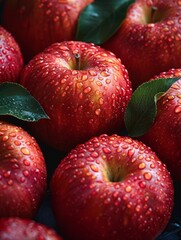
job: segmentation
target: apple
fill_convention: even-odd
[[[51,44],[55,42],[60,42],[66,40],[73,40],[75,36],[78,19],[81,12],[89,3],[93,2],[93,0],[66,0],[62,1],[54,0],[34,0],[30,1],[24,0],[6,0],[3,8],[2,25],[12,33],[15,37],[20,45],[24,58],[27,63],[33,56],[42,51]]]
[[[110,135],[103,134],[98,137],[94,137],[83,144],[79,145],[74,149],[60,162],[53,175],[50,183],[50,187],[52,207],[57,223],[64,234],[66,240],[71,240],[75,239],[84,240],[118,240],[122,239],[131,240],[133,239],[140,240],[146,239],[151,240],[155,239],[164,229],[169,221],[173,206],[173,196],[174,192],[172,180],[166,166],[163,164],[152,150],[141,142],[132,139],[128,137],[122,137],[115,134]]]
[[[116,58],[114,54],[102,48],[91,43],[87,43],[75,41],[65,41],[61,43],[54,43],[45,50],[34,57],[25,67],[22,72],[20,82],[41,104],[50,119],[39,120],[38,122],[29,124],[32,135],[47,145],[62,151],[69,151],[70,149],[96,135],[103,133],[114,133],[122,130],[123,124],[124,111],[131,96],[132,92],[131,84],[129,80],[127,71],[122,64],[120,59]]]
[[[46,187],[46,167],[43,155],[35,139],[31,136],[23,129],[10,123],[0,121],[0,217],[9,217],[13,216],[30,218],[34,217],[40,205],[42,199],[45,193]]]
[[[0,221],[0,239],[3,240],[30,240],[62,240],[62,238],[52,229],[42,224],[41,224],[29,219],[23,219],[15,217],[10,217],[12,218],[1,218]]]
[[[164,162],[171,173],[172,178],[176,181],[181,181],[181,121],[181,79],[180,79],[172,85],[159,99],[157,103],[157,114],[155,120],[153,124],[148,131],[148,132],[143,135],[140,139],[148,145],[156,152],[160,159]],[[159,78],[164,78],[181,77],[181,68],[179,69],[172,69],[167,72],[164,72],[159,75],[154,77],[152,80]]]
[[[180,1],[167,0],[154,0],[150,1],[140,0],[136,0],[129,8],[126,16],[118,31],[103,45],[103,47],[115,53],[118,58],[119,56],[128,71],[130,79],[132,82],[133,90],[142,83],[147,81],[156,75],[164,71],[167,71],[171,68],[177,68],[181,66],[181,60],[180,56],[181,52],[181,23],[180,19],[181,9],[181,5]]]
[[[23,67],[23,58],[18,44],[15,40],[14,38],[7,30],[0,26],[0,83],[9,81],[10,82],[17,82],[19,78],[19,76]]]

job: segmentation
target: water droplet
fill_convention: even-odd
[[[7,136],[3,136],[2,141],[4,142],[8,140],[10,138]]]
[[[140,163],[138,167],[140,168],[138,169],[144,169],[146,166],[144,162]]]
[[[20,182],[23,183],[25,182],[25,178],[24,177],[20,177]]]
[[[145,188],[146,187],[146,183],[144,181],[140,181],[142,182],[139,182],[139,186],[142,188]]]
[[[86,87],[84,90],[85,95],[86,94],[92,91],[92,88],[90,87]]]
[[[53,20],[54,22],[58,22],[59,20],[59,16],[55,16]]]
[[[2,175],[6,178],[10,177],[11,173],[11,171],[8,171],[6,172]]]
[[[103,152],[107,154],[111,153],[111,149],[107,147],[104,147],[103,150]]]
[[[179,4],[181,7],[181,0],[178,0],[177,4],[178,2],[178,6]]]
[[[96,115],[99,116],[101,112],[101,109],[96,109],[95,112]]]
[[[10,133],[9,134],[10,137],[15,137],[16,136],[16,132],[12,132]]]
[[[30,153],[28,149],[24,147],[22,149],[21,147],[21,152],[25,155],[29,155]]]
[[[135,209],[137,212],[140,212],[141,208],[140,204],[139,206],[138,204]]]
[[[26,178],[29,174],[29,173],[26,169],[24,172],[23,170],[23,174]]]
[[[106,205],[110,203],[112,201],[110,200],[112,199],[108,198],[104,201],[104,205],[105,203]]]
[[[151,163],[150,167],[153,168],[155,168],[155,164],[153,163]]]
[[[175,109],[175,113],[180,113],[181,111],[181,105],[177,106]]]
[[[94,158],[96,158],[100,155],[96,152],[92,152],[94,153],[91,153],[91,156]]]
[[[87,75],[83,75],[82,77],[82,81],[84,81],[88,79],[88,76]]]
[[[7,181],[8,185],[11,185],[9,186],[13,185],[13,180],[11,178],[9,181],[8,179],[8,183]]]
[[[30,166],[30,162],[28,160],[24,159],[23,162],[24,165],[26,166]]]
[[[92,76],[96,76],[97,74],[95,71],[91,70],[89,70],[89,74]]]
[[[152,176],[152,174],[148,172],[144,173],[144,178],[147,180],[151,180]]]
[[[9,55],[7,55],[7,58],[10,62],[12,59],[13,58]]]
[[[91,168],[94,172],[98,172],[98,169],[96,165],[91,164],[90,166]]]
[[[131,186],[127,186],[125,189],[125,191],[129,193],[129,191],[130,193],[132,189]]]
[[[46,12],[47,15],[50,15],[51,14],[51,10],[49,8]]]
[[[175,97],[172,95],[171,95],[166,98],[169,100],[173,100]]]

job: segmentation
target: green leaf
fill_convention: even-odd
[[[9,82],[5,82],[5,83],[0,84],[0,115],[10,115],[22,120],[27,121],[37,121],[42,118],[48,118],[47,114],[46,114],[41,106],[35,98],[22,86],[16,83]]]
[[[105,0],[95,0],[93,3],[88,5],[82,12],[79,18],[76,36],[76,40],[95,43],[95,44],[100,45],[104,43],[107,40],[117,31],[126,15],[127,10],[130,5],[131,4],[135,2],[135,0],[110,0],[105,2]]]
[[[141,85],[136,89],[132,95],[130,102],[129,102],[125,112],[125,125],[127,130],[127,134],[132,137],[137,137],[141,136],[145,133],[146,133],[153,123],[157,113],[157,100],[170,88],[172,84],[180,78],[165,78],[161,79],[162,78],[146,82]]]

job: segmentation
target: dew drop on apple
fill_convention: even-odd
[[[59,21],[59,16],[55,16],[53,20],[55,23]]]
[[[6,56],[9,62],[10,61],[12,60],[12,57],[9,55]]]
[[[181,5],[181,0],[177,0],[179,1],[177,2],[180,7]]]
[[[104,201],[104,205],[105,203],[106,205],[110,203],[112,201],[110,200],[112,199],[108,198]]]
[[[23,162],[24,165],[26,166],[30,166],[30,162],[28,160],[24,159]]]
[[[51,14],[51,10],[49,8],[45,13],[47,14],[45,15],[50,15]]]
[[[24,172],[23,170],[23,174],[26,178],[29,174],[29,171],[25,170]]]
[[[19,164],[16,163],[12,165],[12,169],[19,169],[20,168]]]
[[[3,184],[2,183],[2,188],[3,190],[7,189],[7,185]]]
[[[37,167],[35,171],[37,173],[39,173],[40,171]]]
[[[21,152],[25,155],[29,155],[30,153],[28,149],[24,147],[22,149],[21,147]]]
[[[126,192],[129,193],[133,190],[132,189],[131,186],[128,185],[125,189]]]
[[[33,178],[34,182],[37,182],[37,178],[35,177]]]
[[[147,180],[151,180],[152,178],[152,174],[149,172],[145,172],[144,174],[144,178]]]
[[[96,158],[100,155],[96,152],[92,152],[91,155],[93,158]]]
[[[179,106],[176,106],[175,111],[175,113],[181,113],[181,105],[177,105]]]
[[[20,146],[21,144],[21,142],[17,140],[15,140],[14,143],[16,146]]]
[[[85,94],[90,93],[92,90],[92,88],[88,86],[88,87],[85,88],[84,91]]]
[[[138,168],[140,169],[144,169],[146,166],[144,162],[143,162],[139,164]]]
[[[140,181],[142,182],[139,182],[139,185],[142,189],[146,187],[146,183],[144,181]]]
[[[2,175],[6,178],[10,177],[11,173],[11,171],[7,171]]]
[[[111,153],[111,149],[107,147],[104,147],[103,150],[103,152],[107,154]]]
[[[92,164],[91,163],[90,168],[91,168],[93,172],[98,172],[98,167],[96,165]]]
[[[150,166],[153,170],[155,168],[155,164],[153,163],[151,163]]]
[[[140,204],[139,206],[138,204],[135,208],[136,212],[140,212],[141,208]]]
[[[13,180],[11,179],[7,181],[8,185],[11,186],[13,185]]]
[[[95,112],[96,115],[99,116],[101,112],[101,111],[100,107],[99,109],[96,109]]]

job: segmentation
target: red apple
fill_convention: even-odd
[[[15,218],[1,218],[0,221],[0,239],[3,240],[52,240],[62,240],[62,238],[58,236],[56,232],[52,229],[42,224],[40,224],[32,220],[27,219]]]
[[[46,144],[63,151],[67,151],[79,143],[83,142],[93,136],[103,133],[113,133],[119,131],[123,125],[123,117],[125,109],[130,98],[132,91],[128,77],[127,71],[121,63],[120,59],[116,58],[114,54],[92,44],[82,42],[70,41],[66,41],[61,43],[55,43],[41,53],[35,56],[27,65],[22,72],[20,83],[38,100],[50,118],[47,120],[41,120],[35,123],[29,125],[34,136],[35,136]]]
[[[6,217],[13,216],[26,217],[30,218],[34,217],[37,210],[45,193],[46,187],[46,167],[44,159],[41,151],[39,147],[34,138],[29,135],[26,131],[19,127],[11,124],[0,121],[0,126],[0,217]]]
[[[166,0],[155,0],[149,1],[141,0],[137,0],[129,7],[126,17],[121,26],[114,36],[105,43],[104,47],[114,52],[117,56],[121,58],[128,71],[134,89],[139,85],[163,71],[167,71],[171,68],[177,68],[181,66],[181,22],[180,18],[181,12],[181,5],[180,1]]]
[[[81,12],[89,3],[93,2],[93,0],[40,0],[33,0],[29,1],[25,0],[6,0],[5,5],[3,11],[2,23],[4,27],[8,29],[15,37],[20,45],[26,62],[32,58],[36,54],[43,50],[51,44],[55,42],[60,42],[66,40],[73,40],[75,36],[78,19]]]
[[[67,240],[79,239],[80,240],[121,240],[119,239],[130,240],[134,239],[139,240],[145,239],[150,240],[155,239],[157,235],[162,232],[167,224],[171,214],[173,205],[173,186],[171,178],[166,166],[162,163],[151,149],[142,143],[127,137],[123,137],[116,135],[101,135],[90,140],[83,144],[79,145],[68,154],[59,164],[53,175],[50,186],[52,205],[57,222]]]
[[[0,83],[9,81],[10,82],[17,82],[19,78],[20,73],[23,67],[23,60],[21,52],[18,44],[10,33],[6,31],[3,27],[0,26]]]
[[[157,103],[157,115],[153,124],[146,134],[140,138],[141,140],[151,147],[157,154],[162,161],[166,164],[168,168],[171,173],[173,179],[177,181],[181,181],[181,78],[171,86],[167,92],[162,95],[159,99]],[[167,72],[164,72],[157,76],[152,79],[153,80],[158,78],[162,78],[181,77],[181,69],[172,69]]]

